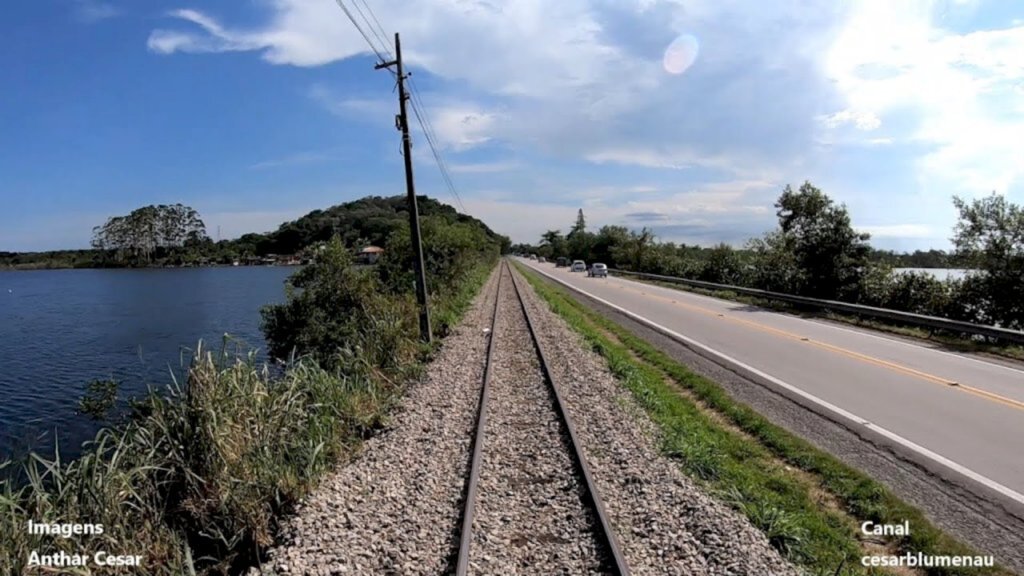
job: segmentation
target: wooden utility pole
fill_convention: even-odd
[[[419,309],[419,323],[421,340],[429,344],[432,340],[427,297],[427,290],[423,257],[418,208],[414,187],[413,170],[411,152],[411,139],[409,133],[406,101],[410,98],[405,91],[404,76],[399,35],[395,32],[395,61],[378,63],[374,69],[396,67],[400,108],[400,112],[396,119],[396,127],[402,132],[403,150],[410,218],[410,228],[416,279],[416,290]]]

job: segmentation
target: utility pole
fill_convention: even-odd
[[[427,296],[427,291],[417,202],[414,187],[413,170],[411,154],[411,139],[409,133],[406,101],[410,98],[406,93],[399,35],[395,32],[395,61],[378,63],[374,69],[396,67],[400,109],[400,113],[396,118],[396,126],[402,133],[404,162],[410,218],[410,228],[416,279],[416,290],[419,309],[419,323],[421,340],[427,343],[432,342]]]

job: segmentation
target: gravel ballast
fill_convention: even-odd
[[[469,574],[487,575],[520,573],[543,574],[602,574],[603,553],[596,532],[597,526],[586,501],[584,484],[576,472],[568,436],[555,409],[555,401],[545,380],[531,336],[510,276],[503,271],[495,338],[495,345],[483,442],[483,454],[470,550]]]
[[[357,459],[326,478],[282,529],[282,543],[270,552],[270,562],[262,567],[262,574],[297,574],[318,575],[341,574],[445,574],[454,550],[473,431],[478,403],[494,302],[497,273],[492,274],[459,325],[449,336],[419,382],[414,383],[396,411],[392,428],[367,441]]]
[[[632,574],[727,575],[795,575],[800,573],[769,546],[766,537],[739,514],[706,494],[679,470],[678,465],[660,454],[656,442],[656,430],[627,390],[622,387],[608,370],[604,359],[590,349],[580,336],[546,306],[520,274],[520,284],[536,330],[551,364],[550,368],[576,427],[583,450],[631,570]]]
[[[279,546],[270,551],[268,564],[250,574],[446,574],[454,571],[472,443],[498,276],[497,269],[419,382],[412,385],[394,416],[392,428],[366,442],[360,456],[326,478],[284,525]],[[655,428],[629,393],[608,371],[605,361],[543,303],[517,271],[519,285],[580,440],[582,448],[632,574],[755,575],[797,575],[797,570],[770,547],[765,537],[742,516],[703,492],[657,449]],[[607,561],[595,538],[593,514],[581,503],[582,487],[571,458],[522,315],[506,272],[500,305],[487,432],[475,516],[470,568],[471,574],[600,574]]]

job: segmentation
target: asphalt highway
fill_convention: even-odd
[[[517,259],[532,268],[609,305],[658,330],[668,332],[721,362],[744,369],[826,411],[869,428],[896,446],[956,475],[966,477],[1024,506],[1024,370],[982,358],[940,350],[871,331],[771,311],[742,304],[619,278],[594,278],[546,263]]]

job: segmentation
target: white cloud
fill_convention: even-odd
[[[682,215],[743,214],[765,214],[772,211],[771,205],[778,188],[777,183],[759,180],[735,180],[698,185],[686,190],[673,193],[667,196],[629,201],[624,205],[632,212],[654,212],[678,216]]]
[[[877,128],[881,125],[881,121],[875,114],[868,112],[849,110],[845,110],[828,115],[818,116],[819,121],[827,128],[836,128],[848,124],[854,124],[858,130],[869,131]]]
[[[462,151],[486,143],[492,139],[493,131],[499,119],[498,114],[467,106],[455,106],[442,108],[428,115],[432,126],[441,146],[451,148],[457,151]]]
[[[450,172],[455,173],[467,173],[469,174],[507,172],[519,168],[521,164],[514,162],[482,162],[478,163],[472,163],[450,164],[448,167]]]
[[[851,16],[826,57],[825,65],[828,75],[837,83],[850,109],[882,119],[890,112],[918,119],[908,136],[910,140],[933,148],[917,160],[918,180],[922,189],[948,198],[951,192],[985,193],[994,189],[1004,191],[1024,175],[1024,163],[1017,148],[1024,132],[1024,109],[1014,108],[1007,97],[1024,76],[1024,27],[1019,25],[999,30],[985,30],[960,34],[938,27],[934,20],[935,2],[923,0],[897,2],[869,0],[856,3]]]
[[[770,116],[761,115],[752,107],[780,76],[771,69],[752,74],[737,70],[762,59],[769,68],[785,68],[788,72],[810,76],[812,50],[830,31],[820,20],[832,8],[809,10],[796,0],[787,0],[769,10],[748,7],[738,0],[721,2],[662,0],[627,0],[611,3],[601,0],[525,0],[504,3],[439,0],[381,0],[372,7],[388,31],[401,30],[405,58],[410,66],[423,68],[444,79],[459,81],[475,99],[452,99],[432,93],[426,104],[440,103],[429,113],[442,144],[457,151],[492,142],[511,143],[553,155],[579,159],[587,154],[610,159],[608,147],[681,149],[704,146],[693,157],[729,157],[728,162],[738,166],[740,158],[725,151],[740,139],[744,164],[778,165],[778,155],[795,148],[810,124],[799,120],[813,91],[785,99]],[[149,48],[157,53],[254,50],[271,63],[304,66],[319,65],[370,52],[364,40],[334,3],[317,0],[276,0],[271,18],[261,26],[245,29],[222,25],[217,18],[191,10],[178,10],[169,15],[184,24],[152,31]],[[718,46],[702,50],[696,64],[683,76],[672,76],[660,68],[663,51],[682,30],[690,30]],[[699,86],[699,73],[716,69],[740,75],[742,84]],[[752,125],[736,133],[729,132],[707,112],[719,105],[735,109],[733,122]],[[775,50],[764,51],[755,37],[774,38]],[[773,131],[780,134],[771,145],[756,136]],[[780,25],[790,31],[780,42],[777,38]]]
[[[915,224],[897,224],[893,225],[876,225],[854,226],[860,231],[869,233],[874,238],[894,238],[898,239],[907,238],[931,238],[935,235],[931,227],[927,225]]]
[[[409,3],[402,0],[386,0],[375,4],[374,10],[389,27],[403,31],[406,61],[411,65],[425,67],[442,76],[468,79],[478,86],[501,93],[523,95],[551,94],[568,86],[583,86],[601,77],[620,60],[616,49],[598,40],[600,28],[590,13],[590,1],[568,0],[556,4],[532,0],[496,7],[480,3],[437,1]],[[198,25],[206,34],[155,30],[150,36],[150,46],[160,52],[212,52],[232,50],[259,50],[268,62],[301,66],[318,66],[356,55],[370,53],[369,47],[336,4],[317,0],[280,0],[274,3],[275,13],[267,25],[250,31],[222,26],[214,18],[193,10],[175,10],[168,15]],[[489,54],[487,65],[481,65],[480,54]],[[162,42],[167,35],[175,39],[171,43]]]
[[[330,155],[325,151],[305,151],[292,154],[279,158],[268,160],[258,162],[250,165],[248,169],[258,170],[294,166],[318,162],[328,159]]]
[[[94,0],[76,0],[75,16],[82,21],[89,24],[116,17],[122,14],[120,10],[111,4]]]
[[[314,84],[309,91],[309,97],[325,109],[337,116],[352,119],[359,118],[363,119],[370,118],[383,120],[390,125],[393,121],[393,114],[397,112],[397,99],[386,99],[382,97],[372,98],[360,98],[349,96],[342,97],[335,94],[329,89],[319,84]]]
[[[176,52],[201,53],[258,50],[269,46],[268,39],[261,34],[230,31],[226,30],[212,18],[198,11],[189,9],[180,9],[169,12],[168,16],[190,22],[200,27],[204,33],[174,31],[160,29],[152,31],[146,44],[150,50],[157,53],[168,54]]]
[[[679,170],[696,166],[719,166],[723,163],[721,159],[707,158],[701,158],[689,151],[669,151],[639,148],[629,149],[620,148],[600,150],[586,154],[585,159],[592,163],[603,164],[607,163]]]
[[[734,180],[669,191],[652,185],[580,187],[561,189],[554,195],[561,203],[522,201],[515,192],[489,194],[487,198],[466,198],[465,203],[469,212],[482,219],[498,232],[510,235],[514,242],[536,242],[544,231],[556,229],[566,232],[575,220],[578,208],[584,209],[589,229],[596,230],[604,225],[624,225],[630,228],[652,227],[661,239],[693,243],[712,244],[722,241],[740,243],[769,229],[774,223],[774,211],[770,206],[778,190],[777,184],[756,180]],[[563,203],[570,199],[577,199],[573,204]]]
[[[1024,28],[1019,21],[1004,29],[959,33],[942,27],[949,17],[984,8],[971,0],[943,12],[945,0],[868,1],[809,4],[801,0],[753,4],[736,0],[522,0],[515,2],[456,0],[378,0],[372,8],[388,31],[401,30],[406,62],[435,76],[434,92],[423,96],[440,145],[454,153],[497,144],[552,160],[585,160],[598,164],[660,169],[709,169],[739,179],[771,182],[774,195],[788,177],[796,181],[844,166],[845,153],[886,155],[888,173],[873,176],[905,182],[903,170],[915,172],[921,198],[947,202],[951,193],[1002,191],[1021,181],[1024,171],[1017,142],[1024,133],[1024,66]],[[268,21],[245,30],[191,9],[171,12],[174,22],[152,32],[148,46],[157,53],[254,50],[269,63],[311,67],[370,52],[364,40],[334,3],[321,0],[274,0]],[[337,94],[317,85],[310,96],[338,116],[390,125],[396,108],[393,95]],[[665,47],[681,33],[694,34],[701,43],[697,62],[682,76],[670,76],[660,68]],[[600,208],[604,193],[587,196],[583,188],[556,192]],[[453,172],[500,172],[493,163],[453,164]],[[663,172],[673,178],[700,171]],[[430,153],[425,146],[416,146],[414,154]],[[640,206],[634,212],[660,213]]]
[[[513,242],[525,242],[536,243],[542,233],[548,230],[560,229],[564,232],[575,219],[577,207],[558,205],[544,205],[542,209],[537,204],[528,202],[503,201],[478,198],[463,198],[467,211],[485,222],[496,232],[510,236]]]

